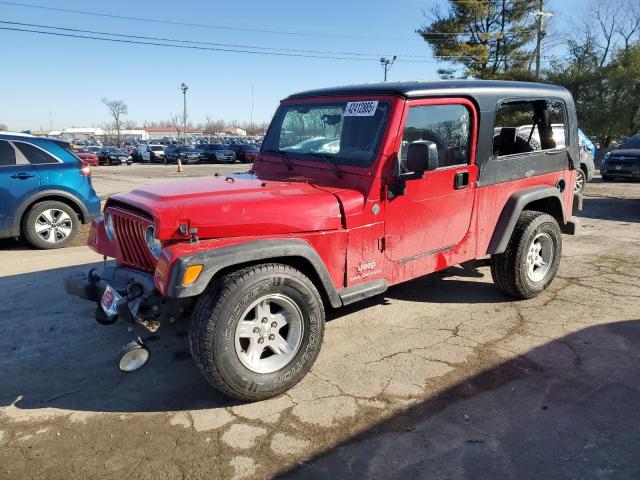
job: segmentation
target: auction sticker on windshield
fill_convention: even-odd
[[[373,116],[377,109],[378,101],[358,101],[356,102],[348,102],[344,111],[344,116]]]

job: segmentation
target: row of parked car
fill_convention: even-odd
[[[76,155],[91,166],[106,165],[129,165],[134,162],[149,163],[175,163],[179,160],[183,163],[229,163],[238,162],[249,163],[254,161],[260,148],[253,144],[238,144],[205,143],[194,146],[188,145],[166,145],[142,144],[134,148],[119,148],[111,146],[85,146],[75,151]]]

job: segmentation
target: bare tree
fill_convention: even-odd
[[[7,125],[0,123],[0,131],[8,131],[8,129]]]
[[[123,131],[124,130],[135,130],[137,126],[137,124],[135,121],[131,120],[125,120],[121,123]]]
[[[584,24],[588,29],[592,28],[592,19],[595,18],[599,28],[596,36],[600,53],[599,64],[600,68],[605,66],[613,53],[620,48],[626,51],[640,35],[640,6],[636,0],[592,0],[591,6],[588,10],[584,19]]]
[[[121,137],[120,132],[122,129],[122,116],[128,114],[128,107],[123,100],[110,100],[105,97],[104,96],[101,100],[103,104],[107,107],[114,121],[113,124],[116,132],[116,136],[117,146],[121,146]]]
[[[172,114],[174,113],[170,114],[170,123],[172,127],[176,130],[177,134],[176,136],[179,138],[181,137],[181,133],[184,125],[183,116],[184,115]]]

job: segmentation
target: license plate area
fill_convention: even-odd
[[[112,317],[117,316],[118,312],[118,305],[123,301],[123,296],[121,295],[114,289],[111,286],[107,285],[101,299],[100,303],[103,310],[107,316]]]

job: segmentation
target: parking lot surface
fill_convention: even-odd
[[[638,184],[602,183],[599,178],[587,186],[579,236],[565,237],[561,271],[547,292],[535,299],[515,302],[495,290],[487,267],[472,271],[455,268],[389,289],[384,295],[329,313],[323,349],[311,373],[296,387],[276,399],[245,405],[225,398],[205,382],[191,361],[183,327],[164,326],[148,340],[153,356],[147,368],[128,376],[118,372],[115,355],[130,336],[122,324],[105,327],[93,321],[93,305],[64,293],[61,280],[70,271],[97,266],[103,259],[82,245],[55,251],[36,251],[12,240],[0,242],[0,311],[4,333],[0,337],[0,478],[265,478],[280,474],[294,478],[640,478],[640,189]],[[188,165],[180,175],[174,166],[136,165],[94,168],[94,184],[100,196],[163,180],[248,169],[243,165]]]

